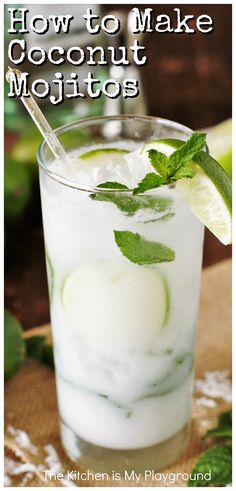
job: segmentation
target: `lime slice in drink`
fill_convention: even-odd
[[[145,146],[141,148],[140,153],[140,155],[149,161],[148,154],[149,150],[154,149],[165,154],[165,155],[169,156],[183,144],[184,142],[180,140],[176,139],[158,139],[160,140],[155,140],[146,144]]]
[[[232,119],[227,119],[219,124],[208,129],[207,132],[207,143],[209,148],[209,152],[221,165],[225,170],[230,177],[232,176]]]
[[[90,162],[99,164],[103,162],[107,162],[114,158],[115,157],[119,157],[120,155],[128,153],[128,151],[123,149],[115,148],[96,148],[98,149],[91,150],[80,155],[79,154],[79,158]]]
[[[104,183],[104,181],[115,181],[120,180],[120,177],[123,176],[124,172],[127,167],[127,164],[125,159],[125,155],[129,153],[126,149],[106,147],[102,148],[99,148],[93,149],[79,155],[80,164],[83,165],[83,169],[86,170],[85,164],[90,166],[90,169],[94,167],[97,171],[97,184],[102,188],[101,183]],[[116,177],[113,179],[107,179],[103,177],[105,172],[105,176],[113,175]],[[105,187],[107,188],[110,186],[106,185]]]
[[[176,188],[193,212],[204,224],[222,243],[226,245],[231,243],[232,213],[232,184],[230,179],[222,167],[209,155],[205,152],[199,152],[192,163],[193,167],[196,172],[194,178],[183,178],[176,181]],[[183,141],[171,139],[155,140],[149,143],[141,150],[140,154],[144,154],[145,161],[148,157],[148,151],[153,148],[169,156],[178,148],[183,144]]]
[[[65,280],[62,289],[62,302],[70,325],[76,332],[95,344],[113,345],[121,348],[143,345],[151,335],[157,334],[167,321],[169,305],[167,284],[165,279],[158,269],[142,268],[128,264],[108,262],[103,262],[84,266],[70,274]]]

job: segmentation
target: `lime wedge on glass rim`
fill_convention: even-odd
[[[232,185],[231,180],[225,171],[218,162],[205,152],[201,151],[195,156],[191,163],[196,173],[193,178],[182,178],[175,182],[176,189],[181,195],[192,211],[205,226],[225,245],[231,244],[232,238]],[[169,156],[185,142],[175,139],[163,139],[150,142],[144,146],[140,152],[146,160],[150,149],[155,149]]]

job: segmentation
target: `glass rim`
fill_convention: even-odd
[[[190,136],[194,132],[189,127],[171,120],[154,116],[140,115],[115,115],[113,116],[101,116],[85,118],[73,121],[65,124],[53,130],[56,136],[76,128],[101,124],[110,121],[125,121],[129,120],[134,121],[140,121],[150,123],[151,122],[168,126],[170,128],[176,129]],[[37,158],[39,166],[48,176],[67,187],[91,193],[114,193],[118,195],[121,194],[133,194],[133,189],[124,189],[104,188],[81,183],[68,178],[66,178],[55,172],[50,170],[44,159],[43,153],[48,146],[47,142],[44,139],[38,147]],[[169,185],[163,185],[156,189],[162,189],[165,187],[169,187]]]

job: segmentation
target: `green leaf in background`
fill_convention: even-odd
[[[5,157],[5,164],[4,187],[4,195],[5,215],[6,219],[11,220],[16,218],[20,216],[24,210],[29,200],[31,193],[31,182],[29,174],[24,166],[10,158],[7,154]]]
[[[174,251],[168,247],[160,243],[146,240],[137,233],[133,233],[128,231],[114,231],[115,239],[116,243],[120,250],[123,255],[132,262],[141,265],[153,264],[156,263],[173,261],[175,257]]]
[[[19,369],[23,362],[25,358],[25,344],[22,338],[22,329],[20,324],[17,319],[6,310],[4,312],[4,376],[5,380],[10,379],[15,372]]]
[[[232,439],[232,410],[225,412],[220,415],[218,425],[217,427],[210,430],[209,430],[205,436],[205,439],[209,437],[222,438]]]
[[[51,344],[46,344],[46,342],[43,348],[43,351],[41,361],[52,368],[54,368],[54,361],[53,348]]]
[[[52,368],[54,368],[54,364],[53,349],[52,345],[47,343],[46,341],[46,337],[44,336],[39,336],[33,335],[25,340],[26,344],[27,355],[28,357],[36,359],[44,363]]]
[[[232,409],[230,410],[225,412],[220,415],[219,419],[219,423],[218,427],[230,427],[232,430]]]
[[[7,380],[11,378],[18,370],[22,365],[26,357],[34,358],[51,367],[54,368],[54,361],[52,345],[47,343],[45,336],[32,336],[25,339],[23,337],[22,327],[17,319],[5,309],[4,314],[4,379]]]
[[[30,337],[25,339],[27,356],[33,358],[40,360],[42,359],[43,352],[45,341],[45,336],[32,336]]]
[[[198,473],[206,474],[211,473],[211,478],[210,480],[199,477],[188,481],[188,487],[205,487],[212,486],[216,487],[225,486],[232,482],[232,450],[231,446],[215,445],[204,452],[199,459],[191,473],[191,475]]]
[[[201,480],[196,478],[188,481],[188,487],[225,486],[232,483],[232,410],[222,413],[219,418],[217,427],[207,432],[204,438],[213,437],[221,440],[221,444],[213,446],[204,452],[197,461],[191,474],[198,473],[203,473],[203,474],[211,472],[211,480]]]

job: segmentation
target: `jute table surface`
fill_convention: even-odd
[[[13,437],[6,430],[5,443],[5,455],[18,462],[32,463],[38,465],[43,463],[45,458],[44,446],[51,443],[56,450],[65,472],[75,469],[80,470],[78,466],[70,461],[66,456],[60,442],[54,373],[50,368],[33,360],[28,360],[11,380],[6,383],[5,394],[5,417],[6,429],[10,424],[15,428],[27,432],[32,442],[39,450],[35,457],[27,450],[20,448]],[[231,260],[227,260],[203,270],[202,279],[199,326],[197,340],[197,351],[195,372],[197,378],[202,378],[205,371],[226,370],[231,374]],[[208,427],[213,427],[216,423],[218,414],[228,409],[229,404],[221,399],[217,400],[217,405],[213,407],[199,406],[193,398],[191,437],[189,447],[181,459],[174,465],[162,471],[178,473],[191,472],[197,458],[207,445],[201,440]],[[174,484],[167,480],[165,484],[159,481],[141,481],[138,485],[134,482],[114,481],[93,481],[73,482],[78,485],[89,486],[186,486],[186,482],[180,479]],[[26,486],[53,487],[62,487],[61,481],[45,480],[43,472],[37,470]],[[50,326],[44,326],[27,333],[29,335],[42,333],[50,336]],[[22,476],[15,476],[11,485],[22,486]]]

